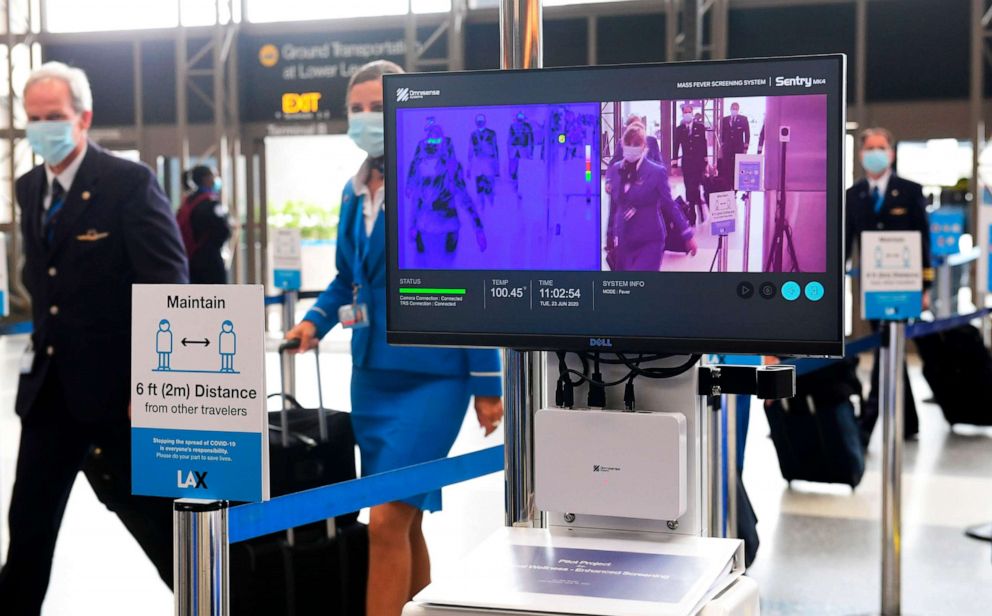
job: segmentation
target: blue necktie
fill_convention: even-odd
[[[45,213],[43,223],[43,233],[46,241],[46,245],[50,247],[54,240],[55,227],[61,210],[64,204],[65,198],[65,191],[57,179],[53,181],[51,189],[51,202],[48,209]]]
[[[876,185],[872,190],[872,198],[874,202],[874,211],[877,215],[881,212],[882,206],[884,202],[884,196],[879,190]]]

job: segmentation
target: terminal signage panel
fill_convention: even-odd
[[[406,49],[405,37],[402,28],[361,31],[338,31],[262,36],[244,36],[239,39],[242,89],[247,95],[243,97],[243,119],[250,122],[321,122],[345,118],[345,95],[348,81],[357,68],[372,60],[385,59],[404,65]]]
[[[264,383],[264,298],[262,285],[133,285],[131,378],[132,458],[132,488],[133,494],[165,497],[219,499],[256,502],[268,499],[268,446]]]
[[[943,208],[929,214],[931,242],[931,251],[934,256],[950,256],[960,252],[960,240],[965,230],[965,211],[948,208]]]
[[[542,70],[386,75],[385,82],[387,175],[397,179],[387,184],[387,336],[390,343],[485,346],[548,349],[837,355],[843,349],[843,213],[844,56],[834,56]],[[728,271],[713,271],[718,249],[727,251]],[[732,104],[741,110],[731,122]]]
[[[297,228],[271,228],[270,232],[271,244],[273,246],[272,257],[273,286],[282,290],[299,290],[301,286],[302,260],[302,245],[301,230]]]

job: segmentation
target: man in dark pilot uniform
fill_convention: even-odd
[[[890,131],[880,128],[866,129],[860,136],[860,158],[866,177],[855,183],[846,193],[846,257],[850,260],[855,250],[860,250],[860,234],[864,231],[919,231],[921,236],[924,291],[922,309],[929,308],[929,290],[934,278],[930,253],[930,233],[925,199],[921,185],[897,176],[892,169],[894,158],[894,141]],[[878,417],[878,397],[879,357],[876,349],[872,377],[872,388],[860,418],[863,443],[866,447]],[[905,437],[910,438],[918,433],[918,419],[908,374],[904,371],[904,389]],[[873,322],[873,329],[879,330],[879,323]]]
[[[32,349],[23,357],[16,401],[21,428],[16,471],[9,512],[9,551],[0,576],[0,611],[6,616],[38,616],[47,590],[58,532],[72,486],[87,457],[99,451],[109,473],[121,480],[118,492],[107,493],[101,485],[93,485],[99,497],[118,515],[156,565],[165,582],[171,583],[171,533],[149,531],[170,527],[171,504],[168,500],[130,496],[130,336],[132,283],[188,283],[187,263],[180,234],[169,203],[150,168],[116,157],[87,139],[92,117],[92,93],[83,71],[52,61],[30,73],[23,92],[27,141],[44,162],[16,180],[16,198],[20,207],[24,254],[23,281],[32,298]],[[98,613],[99,598],[91,606],[77,605],[76,613]]]
[[[706,168],[707,145],[705,124],[701,121],[697,120],[693,112],[694,108],[690,103],[682,106],[682,120],[675,130],[673,159],[680,158],[686,194],[686,203],[692,206],[690,220],[692,224],[696,223],[696,207],[699,211],[699,221],[704,222],[708,217],[706,213],[708,211],[701,195],[701,189]]]
[[[718,166],[718,172],[722,185],[729,187],[734,187],[735,155],[740,154],[746,154],[748,150],[750,141],[750,129],[748,117],[739,114],[740,105],[735,101],[730,107],[731,111],[729,115],[722,118],[720,135],[721,151],[721,156]]]

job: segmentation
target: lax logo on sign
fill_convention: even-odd
[[[184,481],[183,474],[182,470],[177,470],[177,487],[182,488],[197,488],[208,489],[206,478],[207,472],[189,471]]]
[[[405,102],[409,101],[410,97],[410,88],[399,88],[396,94],[397,102]]]

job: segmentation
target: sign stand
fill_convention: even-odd
[[[905,363],[905,322],[894,321],[888,323],[883,334],[883,344],[880,350],[879,397],[882,403],[883,449],[882,573],[881,582],[882,587],[881,612],[884,616],[898,616],[901,612],[901,566],[902,544],[901,514],[904,419],[903,408],[905,395],[902,376]]]
[[[903,373],[905,369],[905,342],[906,320],[920,316],[922,301],[922,244],[919,232],[866,232],[861,235],[862,305],[864,319],[883,321],[882,342],[879,357],[879,396],[883,430],[883,468],[881,599],[881,615],[898,616],[901,612],[901,566],[902,544],[901,512],[904,421],[904,402]]]
[[[229,616],[229,571],[228,502],[194,499],[179,499],[174,502],[174,559],[175,615],[180,616]]]

